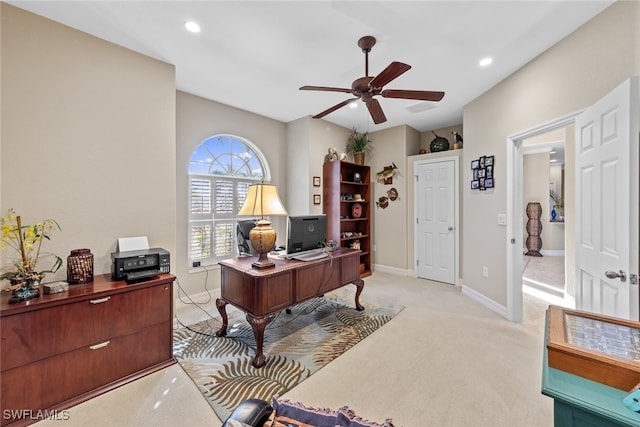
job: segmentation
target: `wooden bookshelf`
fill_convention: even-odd
[[[327,216],[327,239],[337,241],[339,246],[351,248],[359,242],[361,251],[360,258],[360,274],[362,278],[371,275],[371,186],[370,167],[349,162],[336,160],[323,163],[323,211]],[[354,215],[354,208],[357,204],[361,207],[355,209],[361,211],[360,216]],[[356,195],[360,195],[363,200],[355,200]],[[359,180],[355,175],[359,173]]]

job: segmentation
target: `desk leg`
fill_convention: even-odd
[[[216,332],[216,336],[220,337],[222,336],[226,336],[228,323],[228,319],[226,309],[227,302],[221,298],[216,298],[216,306],[221,316],[222,320],[222,325],[220,329]]]
[[[363,311],[365,307],[361,305],[359,301],[360,294],[362,293],[364,286],[364,281],[361,279],[359,279],[353,282],[353,283],[357,288],[355,296],[355,304],[357,311]]]
[[[263,352],[264,331],[266,327],[270,322],[274,320],[276,314],[272,314],[264,317],[254,317],[247,313],[246,318],[248,322],[251,326],[253,331],[256,342],[256,355],[252,363],[255,368],[260,368],[265,364],[265,360]]]

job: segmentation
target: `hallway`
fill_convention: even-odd
[[[561,305],[567,307],[573,307],[575,304],[574,298],[565,294],[565,256],[545,256],[541,257],[527,256],[523,256],[523,289],[524,293],[544,300],[557,305]]]

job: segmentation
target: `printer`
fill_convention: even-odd
[[[130,283],[149,279],[158,274],[170,272],[170,256],[169,252],[161,248],[146,249],[116,252],[111,253],[112,265],[112,280],[118,281],[125,280]]]

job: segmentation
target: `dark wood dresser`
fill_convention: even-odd
[[[174,363],[172,352],[173,284],[175,277],[170,274],[161,274],[150,280],[130,285],[123,281],[111,281],[110,275],[95,276],[94,281],[79,285],[69,285],[69,291],[50,295],[41,294],[39,298],[22,303],[8,304],[9,293],[3,292],[0,301],[0,405],[2,412],[0,425],[26,425],[39,421],[44,417],[65,409]]]

